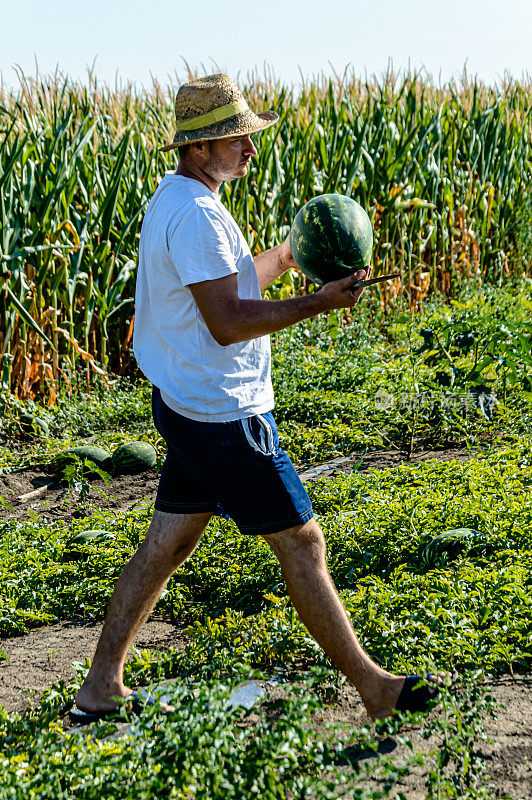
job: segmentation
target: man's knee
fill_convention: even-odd
[[[150,527],[142,546],[155,553],[162,558],[174,562],[180,562],[193,552],[202,534],[212,515],[211,513],[181,515],[155,511]]]
[[[303,558],[306,560],[310,559],[317,562],[325,561],[326,546],[323,533],[315,518],[305,523],[274,534],[268,534],[263,537],[271,547],[279,560]]]

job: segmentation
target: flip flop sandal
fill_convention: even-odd
[[[402,689],[395,705],[395,710],[402,712],[425,712],[429,710],[434,702],[437,698],[440,692],[438,684],[432,682],[428,685],[417,685],[424,679],[419,675],[407,675]],[[428,678],[435,673],[429,673]]]
[[[69,710],[69,714],[70,722],[76,725],[86,725],[100,721],[124,721],[124,717],[121,713],[122,705],[114,709],[88,712],[75,707]],[[135,716],[139,716],[146,705],[153,706],[157,702],[152,696],[144,696],[135,691],[129,696],[126,709],[128,713]]]

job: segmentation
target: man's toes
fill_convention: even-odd
[[[443,670],[441,670],[434,673],[430,673],[427,677],[427,680],[440,686],[450,686],[452,682],[452,674]]]

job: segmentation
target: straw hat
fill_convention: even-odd
[[[159,148],[160,151],[168,151],[189,143],[249,134],[269,127],[277,122],[279,116],[272,111],[261,112],[257,115],[249,109],[247,103],[235,82],[225,74],[216,74],[197,79],[181,86],[178,91],[175,102],[176,132],[172,144]]]

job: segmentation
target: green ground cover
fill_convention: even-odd
[[[397,782],[414,769],[423,769],[429,797],[490,797],[482,760],[471,755],[483,735],[483,720],[494,704],[468,677],[479,667],[483,673],[527,670],[531,665],[532,460],[530,439],[523,438],[504,450],[462,463],[431,461],[394,470],[323,479],[311,486],[311,496],[328,542],[330,570],[365,647],[383,665],[396,670],[458,668],[466,684],[444,700],[444,728],[439,716],[421,729],[431,748],[425,759],[412,755],[403,762],[382,757],[365,765],[352,760],[354,752],[378,747],[379,738],[373,729],[334,729],[316,736],[311,725],[313,713],[334,697],[337,680],[328,660],[309,637],[289,603],[275,558],[263,540],[241,536],[231,522],[212,521],[196,553],[172,578],[158,609],[190,622],[185,650],[139,651],[127,667],[127,679],[135,686],[177,677],[173,691],[179,712],[164,720],[152,710],[128,731],[108,724],[93,732],[65,735],[59,720],[62,707],[72,701],[79,680],[51,687],[34,713],[0,716],[3,773],[8,776],[0,791],[0,798],[23,797],[149,797],[156,789],[176,798],[269,797],[337,797],[341,791],[362,798],[401,797]],[[101,618],[120,569],[147,529],[151,508],[148,504],[125,513],[102,513],[70,523],[46,523],[41,519],[2,523],[2,633],[22,632],[33,625],[74,616],[90,619]],[[284,672],[308,676],[300,694],[286,697],[274,710],[267,706],[248,728],[246,712],[226,710],[229,689],[245,677]],[[70,544],[76,532],[94,526],[106,528],[115,537],[100,544]],[[450,528],[470,528],[468,536],[445,540],[435,538]]]
[[[229,709],[227,703],[233,682],[196,681],[193,687],[183,683],[165,692],[177,707],[174,713],[162,716],[154,707],[146,709],[142,717],[130,721],[125,712],[122,724],[104,723],[91,730],[65,733],[57,720],[57,710],[77,685],[52,687],[42,700],[39,716],[23,719],[0,718],[1,765],[4,777],[0,788],[0,800],[38,797],[47,800],[78,798],[151,798],[158,795],[169,798],[207,800],[239,800],[243,798],[335,800],[340,797],[353,797],[359,800],[407,799],[400,785],[413,771],[423,769],[428,800],[443,798],[492,798],[481,758],[471,749],[484,736],[483,720],[494,712],[494,701],[468,682],[451,696],[444,693],[441,710],[445,716],[445,741],[441,746],[441,720],[424,723],[419,733],[427,742],[424,753],[415,755],[410,737],[398,736],[407,753],[400,761],[383,755],[373,761],[379,750],[379,736],[367,728],[334,725],[317,735],[310,725],[312,714],[324,706],[324,692],[331,688],[317,674],[266,708],[256,709],[250,714],[241,708]],[[386,731],[396,733],[403,719],[387,724]]]
[[[62,708],[70,703],[87,664],[79,665],[79,680],[50,687],[35,711],[10,716],[0,709],[0,767],[6,777],[0,788],[0,798],[149,798],[157,792],[174,798],[266,798],[401,797],[399,780],[414,769],[422,769],[428,798],[479,798],[492,796],[476,749],[493,702],[474,683],[474,674],[526,672],[532,664],[532,499],[531,288],[526,282],[464,297],[450,305],[434,303],[415,316],[403,310],[386,319],[367,301],[352,326],[333,315],[300,325],[273,338],[278,425],[283,444],[296,462],[321,461],[338,454],[375,447],[435,447],[451,443],[479,450],[469,461],[430,461],[379,471],[337,476],[307,484],[315,510],[327,538],[329,568],[364,646],[379,663],[393,670],[457,669],[463,678],[459,688],[443,699],[443,713],[420,730],[432,746],[430,758],[411,755],[401,765],[389,758],[357,762],[352,753],[379,745],[373,728],[313,733],[312,716],[338,684],[336,672],[300,623],[289,602],[277,561],[263,540],[241,536],[231,521],[212,520],[195,554],[170,581],[156,610],[188,624],[186,646],[161,653],[137,650],[126,671],[132,686],[174,678],[178,713],[164,719],[152,708],[129,730],[105,725],[95,732],[66,735],[60,722]],[[26,521],[0,521],[0,636],[22,634],[34,626],[65,619],[102,619],[116,578],[148,528],[152,506],[146,501],[125,512],[106,511],[80,499],[90,516],[65,523],[29,511]],[[110,449],[128,439],[143,438],[157,446],[160,463],[165,453],[151,422],[149,386],[140,380],[61,397],[55,408],[25,406],[49,423],[49,437],[24,435],[20,428],[21,404],[5,395],[0,463],[5,472],[30,464],[49,463],[65,446],[90,441]],[[231,685],[256,674],[288,676],[295,672],[307,680],[299,694],[289,695],[275,708],[262,708],[252,726],[243,711],[226,709]],[[97,528],[110,532],[107,540],[85,544],[73,540],[80,531]]]
[[[321,480],[308,488],[327,539],[331,572],[367,648],[382,664],[412,670],[425,655],[439,667],[480,667],[490,670],[526,669],[532,657],[530,614],[532,547],[532,472],[531,439],[521,439],[505,450],[463,463],[430,461],[420,465]],[[195,636],[185,659],[193,671],[234,660],[260,668],[295,659],[320,663],[322,658],[289,605],[276,559],[261,538],[242,537],[232,523],[218,519],[211,522],[195,554],[170,581],[158,609],[190,622]],[[22,633],[35,624],[71,618],[95,619],[102,616],[117,576],[148,528],[151,503],[123,514],[95,510],[90,518],[71,522],[9,521],[2,523],[1,633]],[[114,536],[103,543],[71,544],[76,532],[91,528],[105,529]],[[451,529],[469,529],[468,535],[432,543],[435,537]]]

